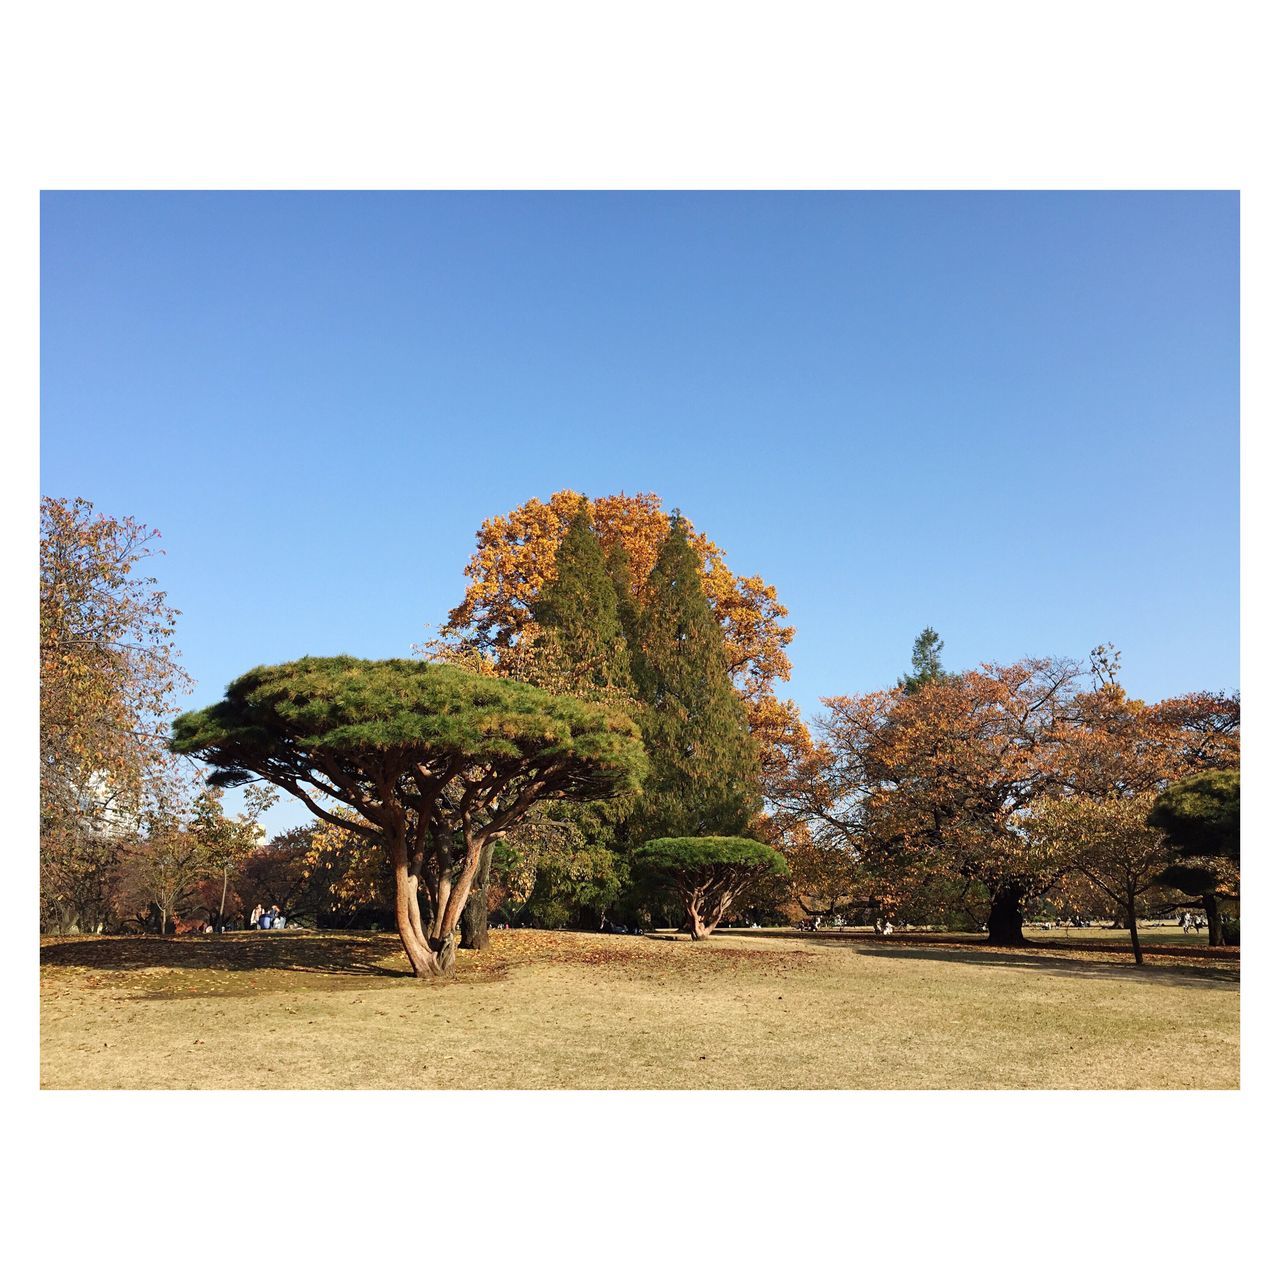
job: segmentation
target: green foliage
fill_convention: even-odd
[[[556,575],[541,589],[531,608],[538,627],[528,679],[538,686],[631,712],[636,710],[629,647],[620,622],[620,607],[632,608],[628,597],[619,594],[584,502],[570,522],[556,554]],[[532,887],[522,907],[523,918],[550,928],[605,911],[617,898],[626,877],[626,862],[617,841],[617,826],[634,805],[634,794],[584,804],[553,802],[543,808],[543,821],[525,825],[512,842],[523,854],[522,863],[507,858],[493,869],[505,885],[531,880]],[[625,574],[625,551],[620,564]]]
[[[636,869],[652,880],[676,883],[701,877],[706,878],[728,874],[752,878],[769,874],[786,875],[788,870],[785,858],[772,847],[745,837],[717,836],[659,838],[649,841],[638,850]]]
[[[633,693],[630,655],[619,619],[619,599],[601,547],[592,527],[585,502],[571,521],[556,555],[556,576],[541,591],[533,604],[533,616],[540,629],[535,645],[540,685],[595,701],[614,702]]]
[[[548,927],[566,924],[585,915],[593,916],[605,912],[615,903],[624,884],[625,867],[612,850],[601,844],[587,844],[569,854],[542,858],[536,872],[535,885],[527,904],[527,915],[533,923]]]
[[[620,628],[629,648],[629,655],[633,670],[639,642],[638,631],[638,615],[633,588],[633,577],[630,560],[625,545],[620,541],[613,544],[606,558],[606,568],[615,591],[616,610]],[[634,679],[628,683],[634,688]]]
[[[634,844],[649,838],[687,834],[741,834],[761,806],[759,764],[742,705],[727,674],[721,632],[702,587],[696,555],[687,538],[684,521],[676,515],[649,580],[648,603],[637,625],[636,686],[643,709],[640,718],[652,772],[628,827]]]
[[[1240,774],[1238,770],[1211,770],[1185,778],[1169,786],[1155,802],[1147,819],[1150,826],[1162,832],[1172,860],[1159,876],[1159,883],[1199,901],[1208,914],[1210,945],[1222,944],[1229,936],[1239,941],[1238,918],[1228,929],[1221,915],[1221,901],[1238,896],[1240,889]]]
[[[929,682],[942,678],[946,674],[941,661],[941,654],[944,644],[937,632],[927,626],[918,635],[913,643],[911,672],[903,675],[900,682],[906,695],[912,694]]]
[[[293,793],[330,824],[383,841],[395,873],[397,929],[417,977],[438,976],[453,971],[453,936],[488,848],[539,803],[555,799],[603,800],[637,789],[646,762],[639,731],[625,713],[450,665],[397,659],[370,662],[341,655],[257,668],[230,684],[223,702],[175,720],[170,748],[213,764],[211,786],[237,785],[257,775]],[[358,821],[336,811],[334,803],[356,810]],[[428,913],[420,912],[417,894],[426,894]]]
[[[588,704],[513,681],[484,677],[450,665],[399,659],[372,661],[339,655],[255,668],[231,683],[223,701],[175,720],[169,747],[177,753],[195,755],[215,766],[211,786],[239,785],[257,775],[278,783],[309,784],[320,773],[359,771],[351,786],[359,799],[376,803],[379,777],[399,777],[418,761],[455,769],[500,765],[553,770],[558,791],[580,798],[604,798],[635,787],[644,770],[643,750],[636,727],[624,713]]]
[[[1163,832],[1167,843],[1180,859],[1223,857],[1238,862],[1240,855],[1240,772],[1236,770],[1213,770],[1190,777],[1169,786],[1154,803],[1148,821],[1150,825]]]
[[[1202,862],[1174,863],[1162,871],[1156,883],[1192,898],[1198,899],[1219,894],[1229,887],[1223,884],[1223,877],[1213,862],[1207,860]]]

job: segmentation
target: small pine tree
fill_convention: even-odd
[[[913,643],[911,671],[903,675],[900,682],[906,695],[912,694],[926,684],[946,676],[940,657],[944,644],[937,632],[927,626],[918,635]]]
[[[648,583],[648,602],[637,624],[638,645],[634,663],[642,729],[650,761],[650,775],[627,828],[633,846],[650,839],[670,836],[743,834],[760,808],[758,756],[748,730],[744,709],[726,671],[722,635],[703,590],[696,554],[688,541],[685,523],[676,513]]]

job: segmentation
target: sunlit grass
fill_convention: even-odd
[[[386,935],[263,934],[221,939],[53,941],[42,948],[42,1084],[51,1088],[1235,1088],[1239,1069],[1238,967],[1233,960],[1163,957],[1141,971],[1122,955],[1031,948],[1006,954],[964,939],[834,937],[737,932],[696,944],[673,936],[641,938],[500,930],[484,955],[463,954],[456,981],[426,985],[410,979],[396,939]]]

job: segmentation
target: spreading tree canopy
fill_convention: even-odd
[[[990,900],[988,931],[993,944],[1022,945],[1022,904],[1061,886],[1065,875],[1098,871],[1109,857],[1094,838],[1099,813],[1124,826],[1125,840],[1116,842],[1106,879],[1124,892],[1148,879],[1152,841],[1132,831],[1136,800],[1205,767],[1228,767],[1239,760],[1239,700],[1222,695],[1192,694],[1151,705],[1129,698],[1114,679],[1115,657],[1108,657],[1106,677],[1084,689],[1082,664],[1056,659],[1031,659],[928,679],[909,694],[902,686],[856,697],[826,698],[818,749],[799,761],[794,797],[819,845],[902,900],[935,878],[957,877],[983,887]],[[1078,798],[1070,822],[1027,824],[1032,814],[1057,796]]]
[[[222,702],[175,720],[170,749],[213,765],[210,785],[228,787],[263,778],[301,799],[320,819],[381,841],[394,872],[397,928],[416,976],[445,974],[453,968],[454,934],[483,852],[540,801],[551,799],[597,800],[634,790],[644,770],[644,750],[635,724],[623,713],[507,680],[487,678],[448,665],[398,659],[370,661],[340,655],[256,668],[231,683]]]
[[[1082,793],[1051,796],[1039,803],[1025,821],[1028,838],[1051,863],[1056,861],[1063,869],[1069,898],[1094,902],[1122,915],[1128,927],[1135,963],[1144,964],[1139,929],[1139,914],[1144,895],[1156,884],[1169,859],[1160,836],[1146,822],[1150,804],[1150,793],[1140,792],[1132,795],[1119,793],[1098,797]]]
[[[708,937],[741,893],[768,875],[786,875],[788,867],[782,855],[769,846],[747,838],[719,836],[658,838],[646,843],[638,852],[637,871],[656,885],[673,889],[678,893],[686,911],[687,925],[692,939],[700,940]]]
[[[1029,660],[1006,667],[993,666],[923,683],[910,695],[900,688],[860,696],[823,699],[828,714],[819,722],[824,736],[811,794],[818,827],[847,848],[857,862],[900,890],[949,873],[984,885],[990,897],[989,936],[994,944],[1022,944],[1022,902],[1047,890],[1061,878],[1061,866],[1025,838],[1022,819],[1029,807],[1056,787],[1053,755],[1062,719],[1069,708],[1077,666],[1048,660]]]

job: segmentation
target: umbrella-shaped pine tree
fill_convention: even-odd
[[[453,666],[398,659],[370,661],[340,655],[256,668],[231,683],[222,702],[175,720],[170,749],[213,765],[210,784],[229,788],[261,777],[297,797],[322,819],[382,842],[394,874],[397,928],[416,977],[433,977],[452,971],[456,928],[482,854],[537,802],[550,799],[602,799],[636,790],[646,767],[639,731],[625,714],[515,682],[478,675]]]
[[[636,872],[642,880],[674,890],[684,906],[689,934],[694,941],[708,938],[734,903],[745,892],[767,876],[785,876],[789,869],[782,855],[769,846],[745,837],[696,836],[654,839],[638,849]]]

